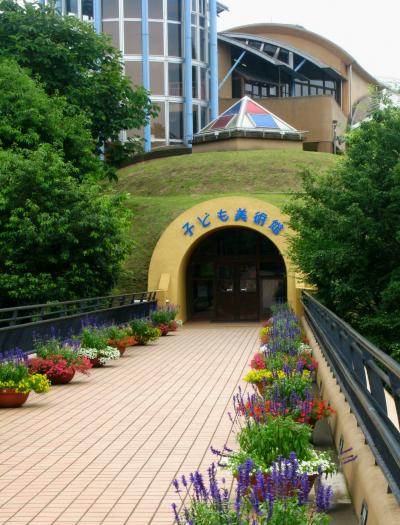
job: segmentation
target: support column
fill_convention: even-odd
[[[93,6],[94,28],[97,34],[100,34],[102,29],[102,21],[101,4],[101,0],[94,0],[93,5]]]
[[[150,91],[150,76],[149,53],[149,34],[148,11],[148,0],[142,0],[142,45],[143,67],[143,85],[146,90]],[[151,127],[150,120],[144,128],[144,148],[145,152],[151,152]]]
[[[185,100],[184,105],[185,109],[184,122],[184,142],[186,146],[191,147],[190,141],[192,140],[193,134],[193,108],[192,85],[192,48],[191,25],[191,12],[192,0],[184,0],[184,80],[184,94]]]
[[[212,120],[216,119],[219,115],[218,100],[218,51],[217,47],[218,43],[217,40],[217,4],[216,0],[210,0],[209,4],[210,8],[209,14],[210,20],[210,54],[209,58],[210,68],[210,97],[211,119]]]

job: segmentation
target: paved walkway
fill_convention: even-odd
[[[53,387],[51,393],[40,396],[32,393],[25,407],[0,411],[0,524],[55,524],[72,525],[78,523],[136,525],[173,523],[170,504],[178,499],[170,487],[171,480],[179,474],[189,472],[199,467],[205,470],[214,458],[209,451],[210,443],[217,447],[224,444],[230,432],[231,424],[226,414],[231,408],[231,399],[251,357],[258,349],[258,325],[194,325],[189,325],[149,347],[134,347],[114,364],[93,371],[90,377],[78,376],[70,385]]]

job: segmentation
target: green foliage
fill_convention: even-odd
[[[150,317],[155,327],[161,324],[168,325],[171,320],[171,314],[167,311],[162,309],[158,309],[150,314]]]
[[[108,337],[104,330],[91,326],[84,328],[78,338],[81,344],[81,348],[87,348],[100,350],[104,349],[108,347],[107,340],[108,342]]]
[[[0,151],[0,303],[4,306],[27,303],[102,295],[110,290],[118,278],[122,261],[130,246],[126,238],[127,211],[122,207],[122,197],[101,196],[98,185],[83,182],[79,183],[73,175],[73,170],[50,145],[43,145],[33,152]]]
[[[273,386],[268,390],[266,395],[268,399],[274,399],[275,392],[279,392],[279,399],[289,401],[293,395],[297,395],[300,399],[305,400],[308,394],[312,392],[312,378],[308,370],[305,370],[301,373],[283,374],[278,376],[273,382]]]
[[[73,348],[66,346],[62,346],[59,340],[55,338],[52,338],[46,341],[39,341],[35,342],[34,346],[35,352],[37,356],[43,359],[50,359],[54,356],[60,357],[64,359],[68,366],[72,366],[81,361],[77,353]]]
[[[11,388],[21,393],[27,393],[32,390],[38,393],[42,393],[46,392],[50,389],[51,383],[44,375],[40,374],[29,375],[28,367],[24,364],[10,361],[6,362],[0,363],[0,389]]]
[[[124,76],[120,52],[111,45],[110,37],[105,34],[97,35],[90,23],[82,22],[71,16],[61,17],[55,11],[53,6],[48,7],[28,4],[21,6],[11,0],[2,0],[0,4],[0,56],[15,59],[21,66],[29,68],[34,76],[39,78],[49,95],[59,94],[65,96],[68,103],[86,114],[90,121],[91,134],[99,147],[108,140],[117,141],[121,129],[138,129],[146,124],[148,112],[153,115],[156,107],[150,101],[147,91],[140,87],[132,89],[128,78]]]
[[[130,322],[131,332],[132,330],[132,336],[135,338],[139,345],[145,345],[152,341],[154,341],[160,337],[161,333],[158,328],[152,328],[146,321],[139,319],[135,319]]]
[[[371,119],[362,123],[359,128],[349,133],[347,140],[347,153],[335,170],[324,176],[309,172],[303,173],[304,194],[297,194],[285,210],[290,216],[290,226],[297,234],[290,239],[290,255],[296,264],[304,273],[308,281],[318,287],[318,295],[325,304],[384,349],[396,351],[393,346],[400,338],[400,134],[400,109],[388,105],[373,114]]]
[[[299,461],[310,457],[310,439],[312,430],[309,426],[295,422],[289,417],[277,417],[268,421],[268,424],[261,424],[251,423],[243,428],[237,435],[237,440],[241,449],[240,453],[234,454],[236,464],[243,463],[248,457],[252,459],[256,466],[264,470],[269,468],[274,461],[281,455],[285,458],[289,458],[291,452],[295,452]]]
[[[80,179],[91,177],[104,178],[103,165],[94,151],[94,142],[90,133],[89,120],[85,115],[69,105],[64,98],[54,95],[50,97],[46,94],[44,89],[12,60],[0,59],[0,148],[14,151],[25,150],[36,150],[42,145],[50,143],[61,159],[69,163],[70,174]]]
[[[298,503],[298,498],[292,497],[294,498],[286,498],[283,500],[278,500],[274,502],[273,511],[271,519],[268,523],[270,525],[328,525],[330,522],[330,517],[324,513],[316,513],[310,505],[304,505],[300,506]],[[261,505],[262,508],[267,504],[265,503]]]
[[[115,325],[114,325],[104,328],[103,332],[107,338],[107,339],[111,339],[115,341],[118,340],[125,338],[128,334],[128,333],[127,329],[121,328]]]

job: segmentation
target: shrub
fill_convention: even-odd
[[[30,375],[26,362],[26,357],[20,352],[16,352],[14,355],[10,354],[0,359],[0,389],[14,389],[20,393],[27,393],[32,390],[38,393],[42,393],[47,392],[50,388],[51,384],[45,375],[39,374]]]
[[[158,328],[154,328],[149,325],[146,321],[139,319],[135,319],[130,322],[133,337],[137,340],[139,345],[144,345],[159,338],[161,334],[161,332]]]

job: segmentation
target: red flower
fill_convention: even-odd
[[[253,357],[250,363],[250,367],[253,369],[259,370],[261,369],[265,369],[266,365],[265,359],[262,353],[256,353]]]

